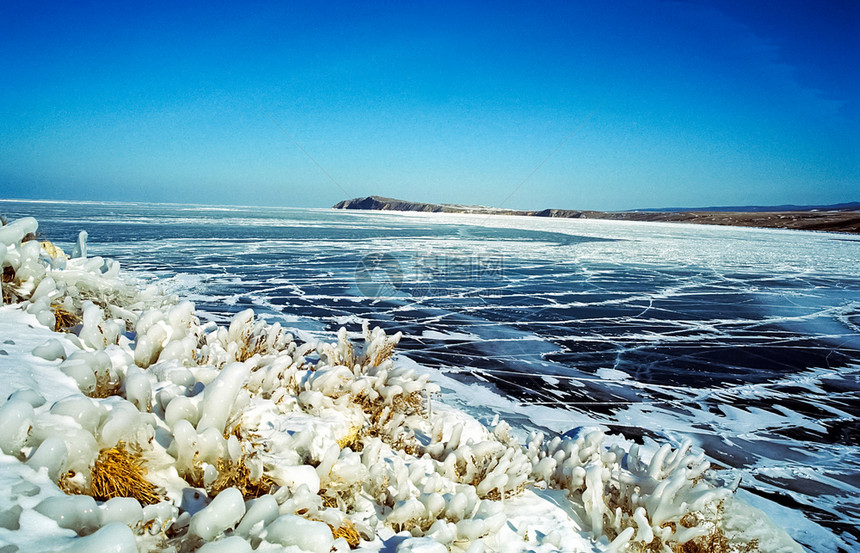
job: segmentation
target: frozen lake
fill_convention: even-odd
[[[461,404],[486,422],[497,414],[523,429],[567,430],[582,425],[599,425],[642,442],[659,437],[678,443],[688,436],[719,466],[736,469],[747,501],[762,497],[787,507],[785,523],[794,538],[818,551],[858,547],[860,519],[860,237],[836,234],[689,225],[516,217],[188,206],[1,202],[0,211],[11,219],[34,215],[44,236],[69,251],[79,229],[89,232],[90,254],[114,257],[145,278],[157,277],[171,290],[195,302],[201,317],[224,322],[233,312],[249,307],[303,333],[326,337],[343,325],[355,332],[363,320],[403,334],[400,353],[451,378],[445,400]]]

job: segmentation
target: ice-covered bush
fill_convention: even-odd
[[[595,535],[620,536],[642,548],[664,544],[673,548],[711,533],[715,528],[703,523],[717,519],[720,502],[731,494],[730,489],[712,486],[702,477],[709,466],[702,453],[695,455],[689,452],[691,442],[686,442],[676,449],[665,443],[646,463],[640,457],[637,444],[626,451],[617,446],[605,447],[603,432],[593,431],[570,437],[555,437],[546,442],[539,434],[531,437],[528,453],[533,465],[532,478],[548,486],[567,489],[574,504],[581,506],[586,521]]]

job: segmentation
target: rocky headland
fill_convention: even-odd
[[[694,209],[641,210],[612,212],[562,209],[522,210],[451,204],[440,204],[408,201],[378,196],[369,196],[342,201],[332,206],[337,209],[478,214],[620,220],[686,223],[825,231],[860,234],[860,202],[823,206],[780,206],[773,208],[752,206],[746,207]]]

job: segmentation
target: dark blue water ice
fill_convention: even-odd
[[[809,521],[830,531],[834,543],[848,550],[860,540],[860,277],[860,237],[822,233],[646,223],[426,214],[359,213],[342,211],[115,204],[110,205],[0,202],[0,211],[11,218],[30,214],[40,219],[40,232],[68,250],[81,228],[89,233],[91,255],[109,255],[147,278],[160,278],[165,285],[195,302],[202,316],[222,322],[246,306],[304,332],[324,336],[342,326],[356,331],[364,320],[404,334],[400,349],[412,360],[437,369],[460,384],[480,384],[517,408],[501,413],[521,426],[566,431],[572,421],[599,424],[638,440],[693,438],[717,464],[743,472],[743,489],[803,512]],[[809,527],[792,528],[794,537],[814,549],[827,550]],[[469,406],[484,415],[501,409],[497,404]],[[470,397],[450,396],[468,406]]]

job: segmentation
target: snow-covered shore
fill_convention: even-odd
[[[250,310],[237,314],[227,328],[199,322],[192,304],[124,278],[116,261],[87,257],[83,239],[71,260],[49,243],[27,238],[38,228],[35,219],[22,219],[0,228],[0,263],[4,267],[3,306],[0,310],[0,374],[9,385],[0,409],[0,550],[4,551],[283,551],[378,550],[417,551],[620,551],[688,549],[786,551],[801,549],[762,513],[740,502],[702,456],[684,447],[644,451],[618,437],[587,428],[561,436],[531,435],[525,444],[516,441],[503,421],[491,429],[434,399],[437,387],[412,364],[398,363],[393,351],[400,337],[367,328],[360,337],[341,332],[334,343],[299,343],[279,325],[258,320]]]

